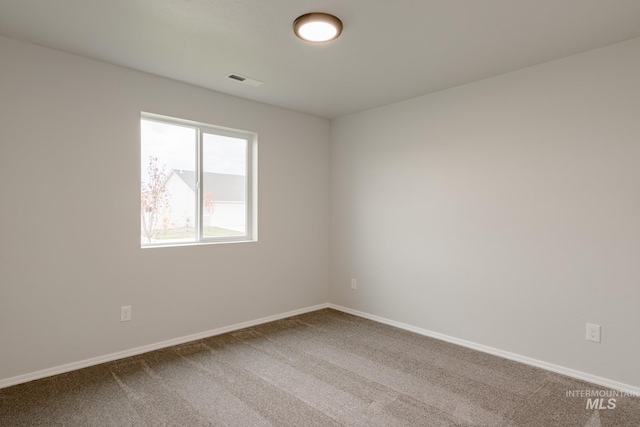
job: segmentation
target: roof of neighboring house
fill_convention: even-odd
[[[215,202],[244,202],[246,197],[246,191],[245,186],[246,176],[237,175],[214,173],[203,173],[204,188],[204,194],[212,193]],[[196,173],[192,171],[172,169],[167,179],[170,179],[173,174],[181,180],[195,193]]]

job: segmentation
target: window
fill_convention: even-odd
[[[245,241],[254,239],[255,233],[254,201],[255,196],[254,171],[256,144],[256,134],[151,114],[143,113],[141,117],[141,243],[142,247],[181,244]]]

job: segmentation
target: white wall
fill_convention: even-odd
[[[0,380],[120,351],[327,302],[328,258],[329,121],[319,118],[232,97],[142,73],[0,37],[0,337]],[[153,249],[140,249],[139,197],[140,169],[139,124],[141,110],[259,133],[259,242],[253,243]],[[125,324],[118,320],[121,305],[133,306],[133,320]]]
[[[640,387],[640,343],[640,39],[635,40],[333,121],[330,158],[328,121],[234,97],[0,37],[0,381],[20,375],[330,301],[351,308]],[[153,249],[139,248],[139,118],[140,110],[257,132],[259,136],[259,243]],[[586,321],[603,325],[602,344],[583,341]],[[119,323],[119,306],[133,305],[133,322]],[[327,294],[329,263],[329,218],[331,222],[331,285]],[[348,289],[351,276],[359,279],[359,291]],[[34,228],[46,211],[47,225]]]
[[[640,38],[616,45],[332,121],[331,179],[331,302],[407,324],[635,386],[640,384],[640,105]],[[602,324],[602,344],[585,342],[585,322]],[[359,279],[357,292],[348,288],[352,277]]]

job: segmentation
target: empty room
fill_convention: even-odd
[[[0,426],[530,426],[640,426],[640,2],[636,0],[349,0],[1,0],[0,5]]]

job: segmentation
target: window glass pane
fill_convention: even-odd
[[[196,129],[143,119],[141,123],[141,244],[191,242],[195,241],[196,195]]]
[[[243,139],[204,133],[202,150],[203,164],[203,237],[218,237],[241,236],[247,234],[247,140]]]

